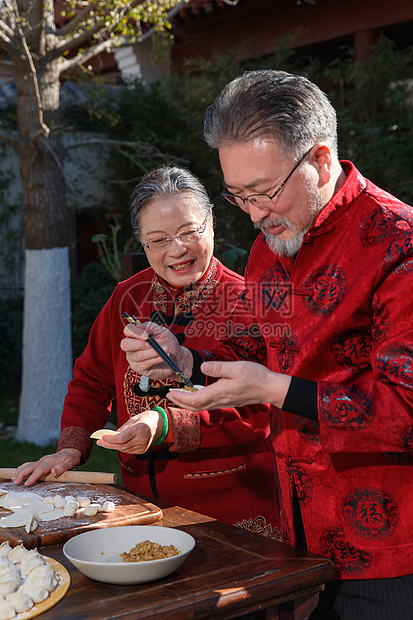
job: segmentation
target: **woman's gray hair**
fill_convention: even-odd
[[[206,189],[198,179],[190,172],[183,168],[175,166],[165,166],[146,174],[136,186],[131,196],[131,223],[135,235],[140,236],[140,216],[145,206],[151,201],[157,197],[164,197],[182,194],[190,194],[197,200],[200,209],[205,217],[211,216],[213,205],[208,196]]]
[[[298,157],[319,141],[326,143],[337,157],[337,118],[335,110],[325,94],[313,83],[305,77],[275,70],[259,70],[246,72],[225,86],[220,94],[206,112],[204,127],[204,136],[209,146],[216,149],[223,147],[246,142],[252,139],[270,135],[280,144],[286,155]]]

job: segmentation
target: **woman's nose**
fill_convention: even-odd
[[[182,242],[180,238],[176,238],[171,241],[171,245],[170,246],[169,251],[175,255],[181,255],[186,253],[187,251],[187,246]]]

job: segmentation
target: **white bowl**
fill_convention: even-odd
[[[180,566],[195,546],[195,539],[185,532],[172,528],[144,525],[142,526],[123,526],[98,529],[79,534],[67,541],[64,545],[63,550],[64,554],[78,570],[91,579],[112,584],[133,584],[142,583],[158,579],[170,574]],[[164,545],[174,545],[181,553],[175,556],[157,560],[137,562],[124,562],[119,554],[124,552],[128,552],[138,543],[147,540]]]

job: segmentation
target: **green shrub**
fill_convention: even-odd
[[[117,208],[124,213],[123,223],[129,219],[129,198],[132,190],[145,171],[171,162],[187,166],[204,183],[215,206],[216,236],[223,241],[216,248],[216,255],[223,260],[236,256],[235,265],[241,271],[244,260],[240,260],[238,249],[249,250],[256,233],[247,215],[231,206],[220,197],[223,182],[217,154],[208,147],[203,139],[203,120],[206,108],[211,104],[223,85],[246,70],[274,68],[302,74],[316,82],[332,101],[338,111],[340,158],[352,160],[362,173],[374,182],[409,203],[413,202],[413,132],[412,107],[413,47],[398,49],[385,37],[374,48],[370,60],[363,64],[356,62],[353,49],[343,48],[330,61],[307,56],[299,50],[278,49],[272,56],[241,63],[235,60],[236,54],[219,57],[212,62],[203,60],[189,61],[181,74],[172,76],[167,80],[145,88],[137,81],[130,82],[114,94],[112,109],[116,110],[116,118],[108,129],[109,137],[142,142],[143,148],[129,146],[129,158],[118,152],[112,152],[110,156],[113,184],[109,183],[108,189]],[[130,234],[130,227],[123,226],[126,236]],[[227,253],[231,243],[235,251]]]
[[[72,338],[73,356],[74,360],[81,355],[87,343],[90,329],[99,312],[107,301],[117,284],[101,263],[91,263],[84,267],[84,268],[79,276],[73,278],[72,283]]]
[[[21,299],[12,298],[8,299],[0,299],[0,391],[3,390],[20,379],[21,373],[22,324],[23,308],[23,302]]]
[[[356,62],[353,49],[343,49],[341,56],[326,64],[322,64],[314,58],[307,66],[308,77],[316,82],[327,94],[338,112],[339,150],[341,159],[350,159],[368,179],[411,205],[413,201],[413,46],[402,49],[397,48],[389,39],[383,38],[373,47],[369,61],[362,63]]]

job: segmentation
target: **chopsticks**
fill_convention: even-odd
[[[193,384],[190,379],[186,377],[178,366],[173,360],[150,333],[147,340],[150,345],[158,354],[170,367],[178,376],[188,387],[193,388]],[[130,316],[127,312],[124,312],[123,315],[128,321],[131,324],[137,325],[141,322],[134,316]]]

